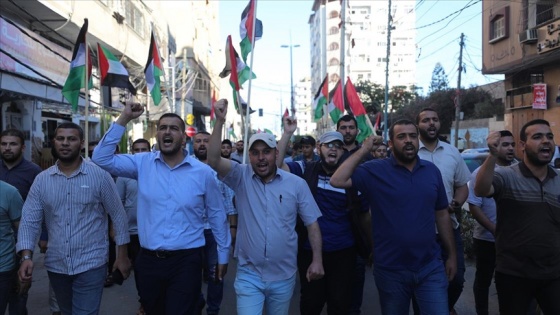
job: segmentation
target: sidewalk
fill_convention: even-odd
[[[102,315],[120,314],[125,315],[134,315],[138,309],[137,295],[132,275],[122,286],[115,285],[104,289],[100,313]],[[33,284],[29,292],[28,307],[29,315],[50,315],[48,300],[48,276],[43,264],[43,254],[39,254],[34,257],[35,270],[33,276]],[[466,280],[463,292],[455,308],[459,315],[476,315],[472,290],[475,270],[473,261],[467,261]],[[380,314],[379,303],[377,292],[371,270],[367,270],[362,313],[366,315]],[[225,282],[224,298],[221,313],[227,315],[236,313],[235,293],[233,287],[233,282],[235,278],[236,260],[231,260]],[[290,314],[299,314],[299,284],[295,288],[290,308]],[[490,289],[490,314],[498,314],[497,295],[493,284]],[[206,292],[205,284],[202,291]],[[322,314],[327,314],[325,308]]]

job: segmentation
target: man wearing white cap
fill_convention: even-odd
[[[308,281],[320,279],[324,275],[321,251],[321,233],[317,219],[322,215],[305,181],[296,176],[277,168],[276,161],[278,154],[276,141],[273,135],[265,133],[254,134],[249,141],[249,164],[240,164],[221,157],[220,152],[222,130],[227,111],[227,100],[220,100],[215,104],[216,122],[209,142],[207,155],[208,163],[225,183],[235,191],[238,214],[238,228],[235,254],[238,259],[238,268],[234,286],[237,296],[237,313],[241,315],[250,314],[262,314],[265,305],[268,314],[288,314],[290,302],[295,285],[297,266],[297,235],[295,231],[296,221],[298,214],[307,228],[313,257],[306,274]]]
[[[342,134],[336,131],[330,131],[323,134],[319,139],[319,161],[301,161],[286,163],[281,159],[277,159],[277,166],[305,179],[321,211],[322,215],[318,220],[322,235],[323,251],[323,264],[325,271],[325,276],[321,280],[310,282],[305,279],[305,267],[311,259],[310,245],[303,234],[298,254],[298,262],[300,274],[301,293],[300,300],[300,314],[320,315],[326,303],[329,314],[349,314],[352,297],[353,277],[357,254],[357,243],[353,231],[352,211],[356,211],[357,221],[363,222],[362,230],[369,240],[368,244],[369,250],[365,251],[365,259],[369,258],[371,250],[371,233],[369,208],[366,203],[362,203],[357,193],[334,187],[329,184],[331,175],[335,172],[339,165],[343,152],[344,139]],[[283,117],[284,132],[278,144],[279,156],[283,156],[289,140],[297,128],[297,121],[289,117]],[[355,198],[357,202],[357,207],[349,209],[348,204]]]

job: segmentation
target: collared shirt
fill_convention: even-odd
[[[460,154],[457,148],[443,141],[438,140],[436,147],[433,152],[429,151],[420,140],[418,155],[421,159],[429,161],[435,164],[439,169],[441,173],[447,197],[449,204],[453,199],[455,187],[466,185],[470,179],[471,174],[466,164]],[[454,212],[449,214],[453,222],[453,228],[456,229],[460,226]]]
[[[359,165],[351,176],[353,186],[363,193],[369,200],[372,218],[372,226],[374,242],[374,264],[387,269],[410,270],[418,270],[441,255],[441,250],[436,240],[434,229],[436,211],[446,211],[448,204],[440,172],[433,163],[417,158],[417,162],[412,171],[398,164],[393,156],[386,159],[377,159]]]
[[[242,162],[243,164],[243,154],[241,153],[239,153],[235,150],[236,151],[232,152],[230,157],[231,159],[236,161],[241,164]],[[248,160],[249,159],[245,160],[248,161]]]
[[[345,148],[343,148],[343,154],[340,159],[339,162],[341,164],[349,157],[356,152],[361,148],[361,143],[360,145],[357,141],[355,142],[356,146],[352,150],[348,150]],[[370,154],[366,154],[362,159],[361,163],[368,161],[373,160],[373,156]]]
[[[160,151],[133,154],[114,154],[115,146],[120,140],[126,128],[117,124],[112,125],[94,150],[93,161],[113,175],[137,179],[138,183],[138,195],[137,218],[139,240],[142,247],[151,250],[177,250],[201,247],[205,245],[204,230],[204,213],[208,213],[208,219],[218,246],[218,260],[220,264],[226,264],[229,260],[229,249],[231,241],[227,220],[222,198],[214,198],[219,191],[213,171],[210,167],[192,157],[184,150],[185,157],[183,161],[172,168],[164,162]]]
[[[123,177],[118,177],[116,181],[117,190],[122,203],[127,214],[128,220],[128,228],[129,234],[134,235],[138,235],[137,218],[137,208],[138,186],[138,182],[134,179]]]
[[[8,169],[3,160],[0,160],[0,180],[4,181],[17,188],[23,199],[25,201],[30,188],[36,176],[42,171],[39,166],[23,158],[20,163],[14,166],[12,169]]]
[[[0,251],[0,272],[6,272],[11,271],[16,267],[15,256],[14,224],[20,220],[23,203],[21,196],[15,187],[3,181],[0,181]]]
[[[129,242],[129,238],[126,214],[116,190],[115,183],[109,174],[94,164],[82,159],[79,168],[68,177],[58,169],[59,162],[41,173],[37,176],[24,205],[18,236],[17,251],[26,250],[34,250],[40,231],[44,219],[48,232],[49,245],[44,264],[48,271],[62,274],[75,275],[101,266],[107,262],[108,256],[108,213],[111,217],[116,234],[115,241],[118,246]]]
[[[303,154],[300,154],[293,157],[292,162],[303,161],[307,161],[309,162],[309,160],[307,160]],[[320,161],[320,156],[315,153],[313,153],[312,159],[310,161]]]
[[[516,165],[496,169],[493,181],[493,185],[495,192],[493,197],[496,201],[497,209],[496,242],[496,270],[505,274],[532,279],[558,279],[560,274],[560,172],[549,166],[546,178],[542,182],[534,176],[524,163],[520,162]]]
[[[288,279],[294,275],[297,270],[297,236],[295,229],[297,215],[299,215],[306,226],[315,222],[321,215],[320,211],[312,196],[307,183],[297,176],[279,169],[273,179],[264,184],[254,172],[251,165],[238,163],[231,161],[231,171],[222,180],[234,190],[239,213],[237,239],[235,252],[239,261],[239,266],[247,267],[259,274],[263,281],[275,281]]]

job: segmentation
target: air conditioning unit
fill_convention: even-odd
[[[538,34],[537,29],[528,29],[519,34],[519,42],[522,43],[526,44],[535,43],[538,41]]]
[[[553,17],[556,18],[560,18],[560,5],[555,5],[553,8]]]

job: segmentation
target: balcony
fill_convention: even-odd
[[[506,91],[506,96],[505,103],[506,109],[513,110],[525,108],[531,108],[533,103],[533,94],[532,89],[533,89],[532,85],[527,85],[529,86],[524,86],[512,89]]]

